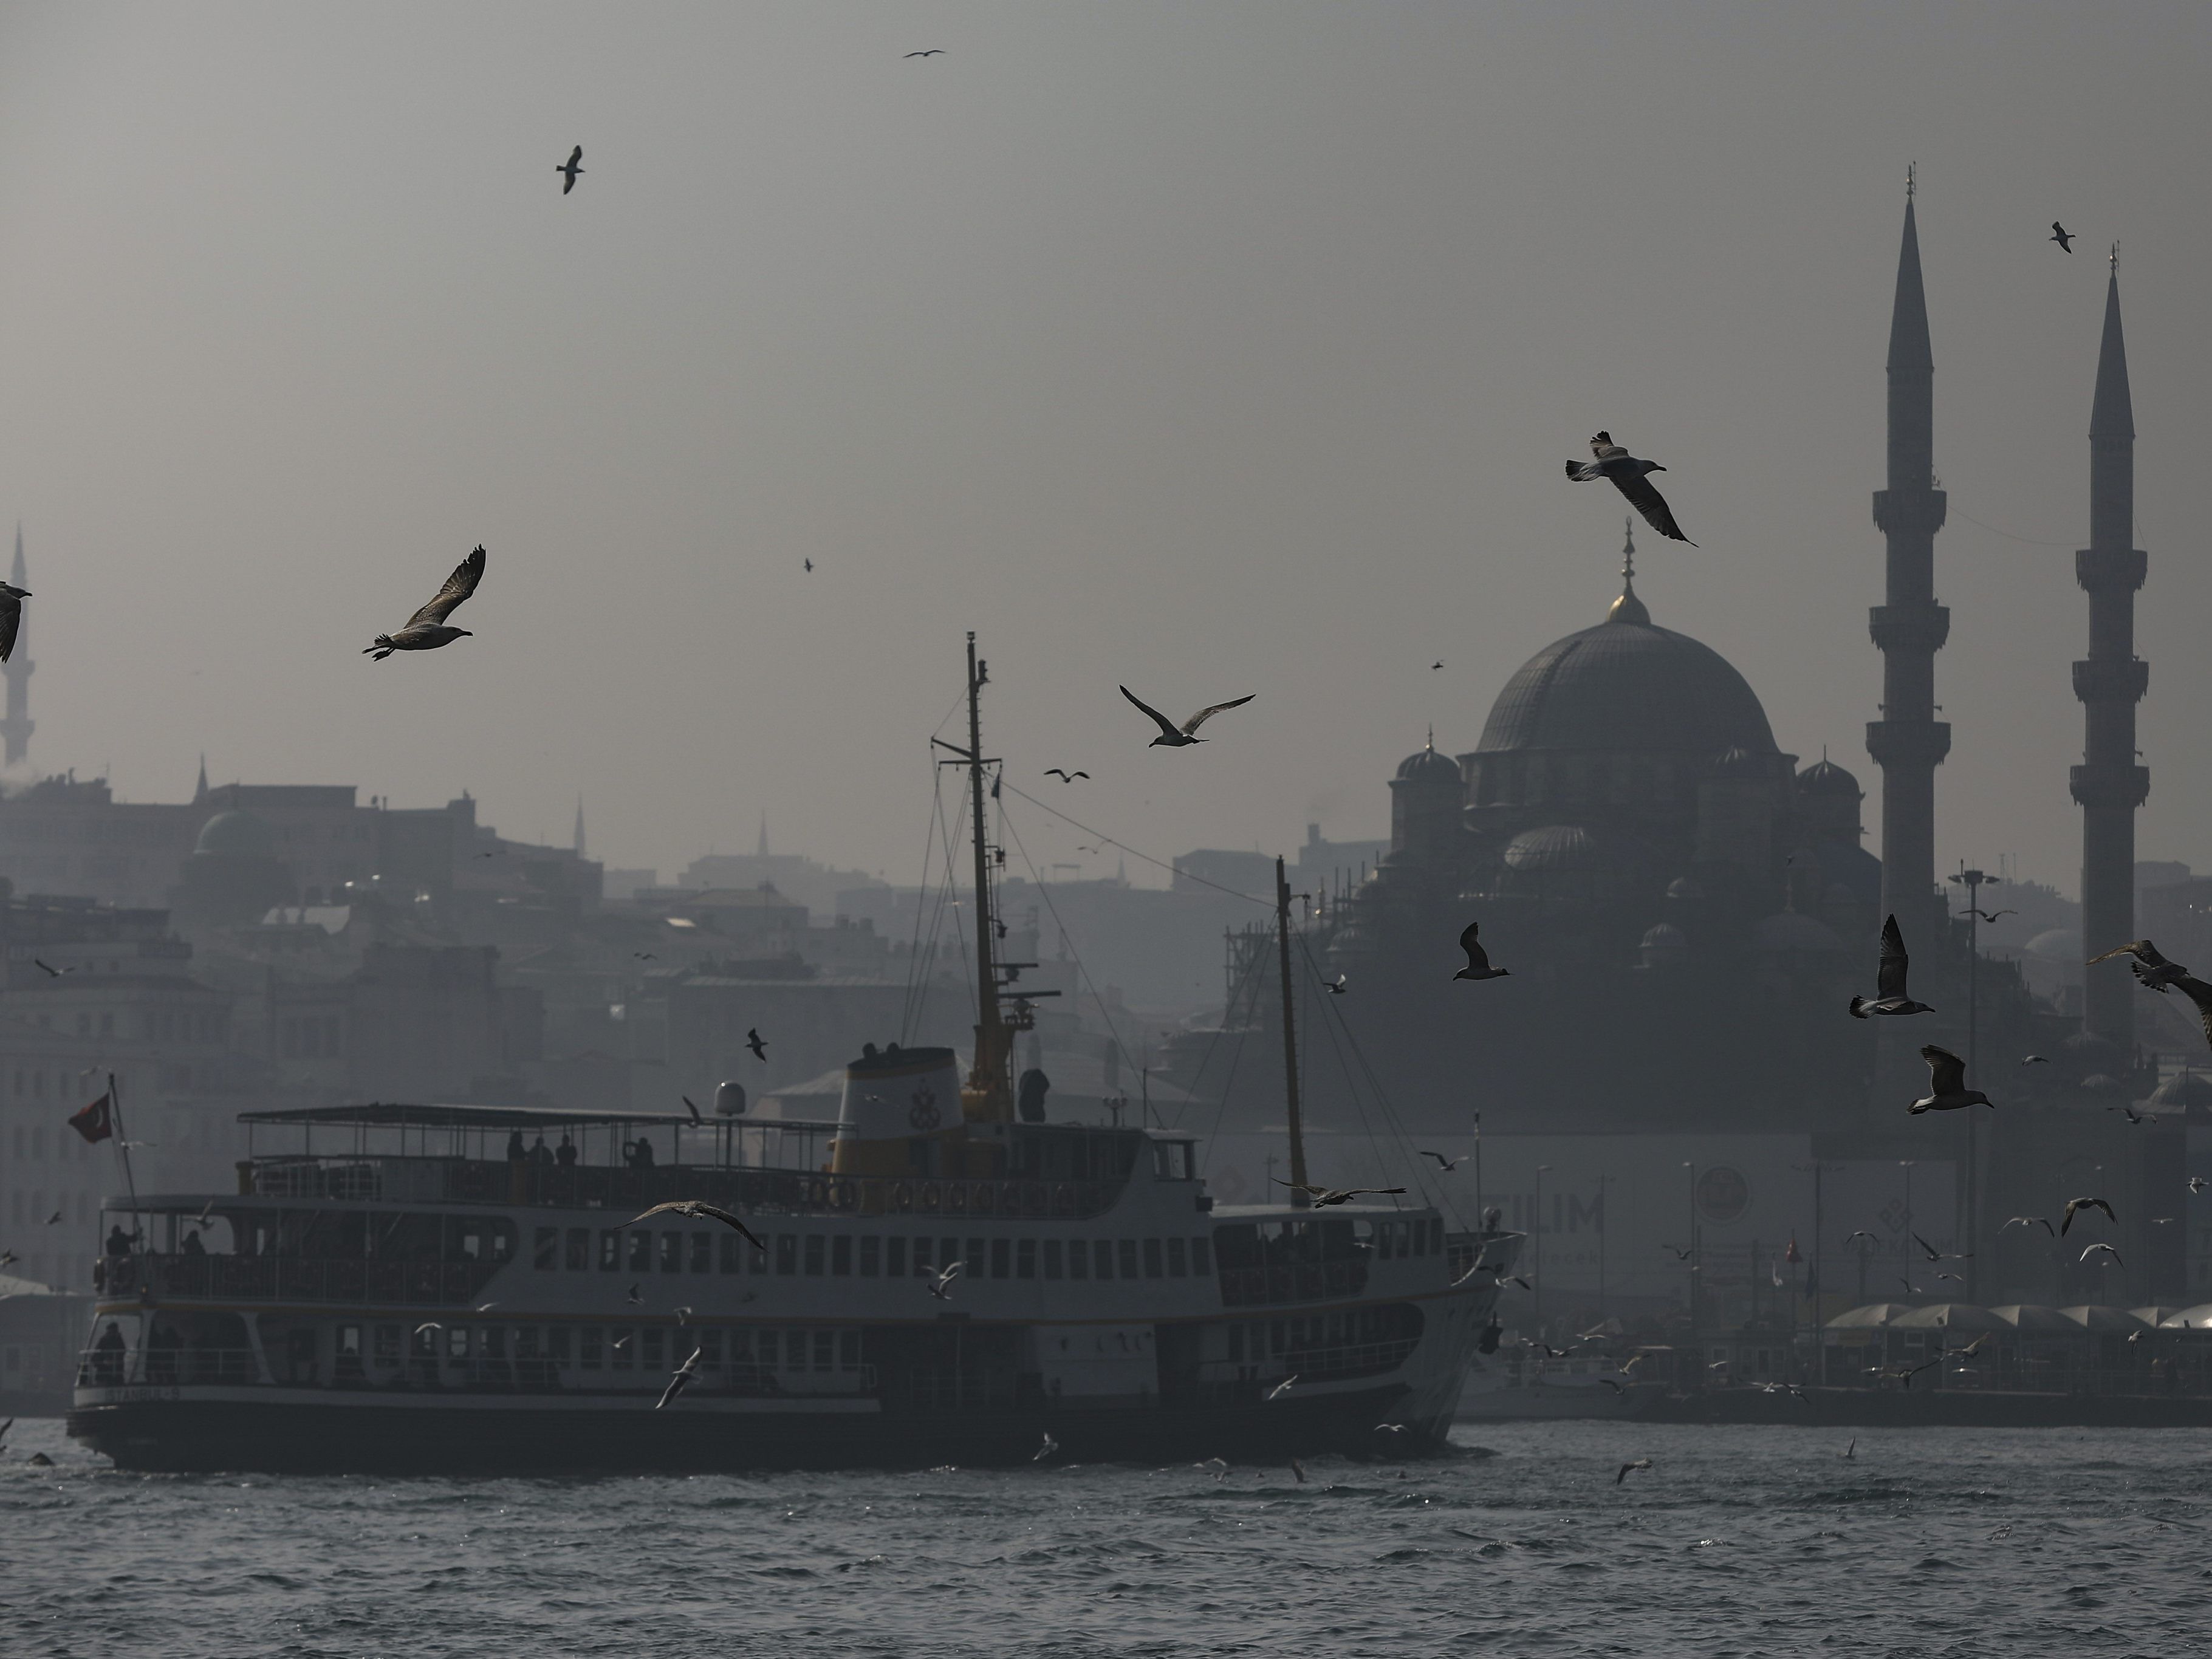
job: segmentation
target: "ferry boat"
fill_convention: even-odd
[[[252,1138],[234,1190],[111,1198],[102,1224],[136,1242],[103,1261],[68,1433],[128,1469],[532,1472],[1019,1462],[1034,1459],[1278,1459],[1332,1449],[1396,1456],[1442,1443],[1520,1235],[1454,1230],[1440,1208],[1419,1202],[1215,1206],[1189,1132],[1043,1121],[1009,1083],[1013,1041],[1035,1014],[995,959],[978,694],[985,680],[970,635],[966,749],[973,848],[978,1006],[972,1063],[963,1079],[951,1048],[868,1048],[849,1066],[834,1123],[393,1103],[243,1114]],[[1294,1066],[1285,1072],[1291,1182],[1307,1183]],[[714,1218],[649,1210],[674,1200],[700,1200],[738,1216],[763,1248]],[[1287,885],[1278,874],[1277,928],[1286,968],[1291,939]],[[557,1158],[524,1139],[558,1135]]]

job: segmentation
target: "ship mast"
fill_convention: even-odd
[[[1304,1190],[1308,1182],[1302,1127],[1294,1018],[1293,983],[1291,971],[1289,897],[1284,859],[1277,857],[1276,896],[1279,975],[1282,1000],[1282,1022],[1285,1046],[1285,1096],[1291,1168],[1291,1203],[1302,1209],[1310,1204],[1310,1195]]]
[[[994,954],[995,928],[992,907],[984,795],[984,769],[988,763],[981,752],[980,728],[980,692],[988,669],[977,659],[975,634],[967,635],[969,746],[964,751],[936,738],[940,746],[951,750],[969,770],[978,997],[974,1066],[963,1094],[963,1118],[969,1121],[1006,1121],[1013,1116],[1006,1071],[1012,1036],[1000,1012],[999,973]]]

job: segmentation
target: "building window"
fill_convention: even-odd
[[[847,1330],[838,1334],[839,1369],[845,1372],[858,1371],[860,1364],[861,1333],[857,1330]]]
[[[585,1228],[572,1228],[568,1231],[566,1238],[565,1265],[568,1270],[577,1271],[587,1269],[589,1262],[590,1231]]]
[[[814,1331],[813,1335],[813,1370],[819,1373],[828,1373],[835,1368],[835,1348],[836,1333],[826,1329]]]
[[[742,1271],[741,1252],[744,1243],[744,1239],[733,1231],[725,1231],[720,1237],[719,1255],[720,1271],[725,1274],[733,1274]]]
[[[1016,1277],[1025,1279],[1036,1278],[1036,1241],[1033,1238],[1025,1237],[1018,1241],[1016,1267]]]
[[[823,1272],[824,1258],[823,1237],[817,1234],[805,1235],[805,1272],[807,1276],[821,1276]]]
[[[833,1276],[851,1276],[853,1263],[853,1237],[846,1233],[840,1233],[833,1237],[831,1243],[831,1273]]]
[[[706,1273],[713,1269],[714,1239],[711,1234],[702,1231],[694,1231],[690,1237],[690,1257],[689,1270],[695,1273]]]
[[[659,1270],[665,1273],[673,1273],[682,1271],[684,1263],[684,1234],[678,1231],[668,1231],[661,1232],[659,1238]]]
[[[1093,1277],[1101,1280],[1111,1279],[1114,1276],[1114,1245],[1112,1241],[1101,1239],[1093,1242]]]
[[[641,1332],[642,1348],[641,1368],[647,1371],[659,1372],[665,1367],[665,1334],[663,1328],[658,1326],[645,1328]]]
[[[653,1235],[649,1231],[637,1230],[629,1234],[629,1269],[633,1272],[640,1273],[650,1271],[652,1264],[651,1255]]]
[[[1210,1243],[1206,1237],[1193,1237],[1189,1242],[1191,1268],[1193,1273],[1201,1276],[1209,1276],[1212,1271],[1210,1261]]]
[[[797,1236],[779,1233],[775,1238],[775,1271],[779,1276],[792,1276],[797,1272]]]
[[[537,1227],[534,1236],[533,1266],[536,1270],[551,1270],[556,1267],[559,1251],[560,1230],[553,1227]]]
[[[601,1369],[603,1342],[601,1329],[595,1326],[586,1326],[580,1330],[579,1341],[580,1369],[594,1370]]]
[[[963,1274],[971,1279],[981,1279],[988,1273],[986,1241],[979,1238],[969,1238],[967,1243]]]
[[[905,1255],[907,1240],[902,1236],[894,1236],[886,1240],[884,1273],[887,1277],[896,1278],[904,1276],[906,1268]]]
[[[1123,1279],[1133,1279],[1138,1277],[1138,1245],[1136,1240],[1125,1238],[1117,1241],[1117,1251],[1119,1276]]]
[[[616,1271],[619,1267],[622,1234],[619,1230],[605,1230],[600,1235],[599,1267],[601,1271]]]
[[[374,1363],[380,1367],[395,1367],[401,1362],[402,1327],[386,1324],[375,1327],[374,1333]]]
[[[1008,1278],[1012,1241],[1003,1237],[992,1239],[990,1245],[990,1276],[994,1279]]]
[[[550,1327],[547,1334],[547,1348],[549,1359],[556,1367],[566,1368],[569,1363],[571,1352],[570,1329],[563,1324]]]
[[[872,1278],[879,1276],[881,1265],[881,1239],[877,1236],[870,1235],[860,1237],[859,1252],[859,1276]]]
[[[1048,1239],[1043,1242],[1043,1277],[1048,1280],[1057,1280],[1063,1277],[1063,1243],[1058,1239]]]
[[[1142,1241],[1145,1276],[1148,1279],[1159,1279],[1164,1276],[1161,1239],[1149,1237]]]
[[[1067,1247],[1068,1277],[1073,1279],[1085,1279],[1088,1275],[1090,1251],[1085,1241],[1079,1240],[1069,1241]]]
[[[632,1370],[635,1361],[635,1330],[629,1328],[616,1328],[611,1334],[611,1368],[617,1370]]]
[[[1185,1238],[1177,1237],[1166,1240],[1167,1264],[1170,1276],[1179,1277],[1187,1276],[1187,1245]]]

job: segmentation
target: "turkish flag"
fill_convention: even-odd
[[[69,1117],[68,1123],[88,1143],[95,1143],[112,1137],[113,1133],[112,1097],[105,1093],[100,1097]]]

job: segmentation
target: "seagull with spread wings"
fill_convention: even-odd
[[[1965,1061],[1953,1052],[1929,1043],[1919,1050],[1931,1070],[1930,1094],[1912,1102],[1907,1110],[1912,1115],[1968,1108],[1977,1103],[1994,1108],[1995,1103],[1978,1090],[1968,1089],[1965,1084]]]
[[[665,1408],[680,1395],[692,1380],[702,1358],[702,1349],[696,1346],[691,1354],[672,1374],[655,1407],[656,1410]]]
[[[380,635],[364,653],[380,661],[395,652],[435,649],[462,637],[472,636],[471,631],[447,626],[447,617],[473,594],[484,574],[487,556],[485,548],[479,544],[453,572],[437,594],[412,615],[404,627],[393,634]]]
[[[2100,1210],[2109,1220],[2117,1223],[2117,1217],[2110,1203],[2103,1197],[2086,1196],[2069,1200],[2066,1205],[2059,1231],[2062,1237],[2069,1231],[2078,1212],[2089,1209]]]
[[[9,660],[20,630],[21,617],[21,600],[32,596],[28,590],[21,589],[3,581],[0,581],[0,664]]]
[[[1895,915],[1887,916],[1881,935],[1876,997],[1871,1000],[1853,994],[1848,1007],[1852,1017],[1864,1019],[1879,1015],[1899,1017],[1934,1011],[1931,1006],[1912,1000],[1907,989],[1909,958]]]
[[[1428,1157],[1435,1161],[1443,1173],[1449,1174],[1454,1171],[1460,1164],[1466,1162],[1472,1154],[1463,1154],[1456,1158],[1449,1158],[1440,1152],[1428,1150],[1420,1150],[1418,1155]]]
[[[2009,1218],[1999,1230],[2003,1231],[2015,1225],[2025,1227],[2039,1224],[2045,1227],[2046,1233],[2055,1237],[2056,1231],[2046,1217],[2021,1215]]]
[[[2162,992],[2189,975],[2188,969],[2165,957],[2149,939],[2142,939],[2113,948],[2087,960],[2087,965],[2096,965],[2123,956],[2133,957],[2132,968],[2139,982],[2146,988]]]
[[[1694,546],[1679,527],[1668,503],[1649,480],[1648,473],[1668,470],[1658,463],[1632,457],[1625,447],[1614,443],[1608,432],[1600,431],[1589,441],[1595,460],[1587,463],[1566,462],[1565,471],[1571,480],[1579,482],[1608,479],[1661,536]]]
[[[1311,1184],[1298,1184],[1273,1178],[1274,1182],[1309,1194],[1314,1207],[1328,1207],[1344,1204],[1360,1195],[1375,1194],[1405,1194],[1407,1188],[1358,1189],[1332,1189]]]
[[[2070,253],[2074,234],[2066,231],[2060,222],[2053,221],[2051,226],[2052,234],[2047,239],[2058,244],[2063,250]]]
[[[584,171],[581,166],[582,148],[579,143],[574,149],[567,162],[556,167],[556,171],[565,175],[562,192],[564,196],[573,191],[576,179]]]
[[[768,1247],[738,1217],[726,1209],[699,1200],[671,1200],[654,1206],[634,1218],[629,1224],[635,1225],[657,1214],[675,1213],[690,1218],[715,1221],[732,1229],[765,1254]]]
[[[1470,921],[1459,937],[1459,945],[1468,957],[1467,966],[1454,974],[1454,980],[1485,981],[1509,975],[1510,970],[1492,966],[1479,939],[1479,921]]]
[[[1087,771],[1079,769],[1072,771],[1064,769],[1055,768],[1047,769],[1043,775],[1055,775],[1070,783],[1077,779],[1088,779],[1091,776]]]
[[[1119,688],[1125,698],[1156,721],[1161,729],[1161,735],[1152,739],[1151,746],[1182,747],[1207,741],[1194,735],[1199,727],[1212,715],[1249,702],[1254,699],[1255,694],[1203,708],[1178,726],[1158,710],[1145,702],[1123,685]]]

